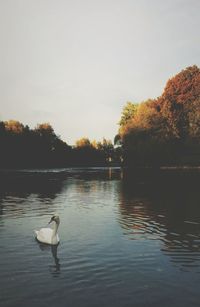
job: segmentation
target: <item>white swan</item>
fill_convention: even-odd
[[[53,245],[57,245],[59,242],[59,237],[57,233],[58,228],[60,223],[60,219],[58,215],[56,214],[54,214],[51,219],[49,223],[53,223],[53,224],[52,228],[42,228],[38,231],[39,230],[35,230],[35,232],[36,238],[39,242],[48,244]]]

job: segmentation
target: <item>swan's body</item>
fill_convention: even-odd
[[[59,237],[57,233],[58,227],[60,223],[60,220],[58,215],[54,215],[51,219],[50,223],[54,223],[53,224],[52,228],[42,228],[39,230],[35,230],[36,239],[40,242],[43,243],[53,245],[57,245],[59,242]]]

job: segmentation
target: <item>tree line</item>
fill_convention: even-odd
[[[33,130],[16,120],[0,121],[0,168],[36,168],[78,166],[94,166],[121,165],[129,167],[144,167],[180,165],[200,165],[200,69],[194,65],[183,70],[175,76],[169,79],[161,96],[155,99],[151,99],[138,103],[129,102],[124,106],[119,123],[119,129],[118,133],[115,137],[113,146],[112,141],[104,139],[100,142],[95,141],[91,141],[87,138],[83,138],[77,141],[75,146],[70,146],[59,137],[54,131],[53,127],[48,123],[38,124]]]
[[[196,65],[185,69],[172,78],[168,80],[167,84],[161,96],[155,99],[150,99],[140,103],[135,103],[129,102],[124,106],[119,124],[119,131],[115,138],[115,143],[122,145],[124,165],[130,167],[148,167],[166,165],[200,165],[200,70]]]
[[[49,123],[38,124],[34,129],[30,129],[29,126],[23,124],[15,120],[11,120],[7,121],[0,121],[0,168],[43,168],[56,167],[79,166],[96,166],[115,165],[118,163],[119,155],[118,150],[114,148],[114,146],[110,140],[103,139],[102,142],[91,141],[87,138],[83,138],[77,141],[75,146],[70,146],[59,137]]]

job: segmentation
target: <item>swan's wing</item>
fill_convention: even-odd
[[[38,231],[35,231],[36,236],[37,240],[43,243],[51,244],[52,233],[52,229],[50,228],[42,228]]]

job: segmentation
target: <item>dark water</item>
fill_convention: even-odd
[[[199,306],[200,302],[200,173],[196,171],[165,171],[155,174],[136,172],[133,176],[129,176],[118,169],[66,169],[68,170],[6,172],[0,173],[0,306],[76,306],[98,307],[107,306]],[[54,212],[59,213],[61,220],[59,231],[61,242],[57,248],[38,244],[34,239],[33,230],[45,226]]]

